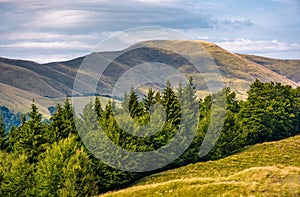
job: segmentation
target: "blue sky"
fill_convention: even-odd
[[[198,0],[101,0],[68,0],[64,1],[54,0],[47,2],[32,0],[0,0],[0,15],[1,19],[0,32],[0,56],[4,57],[33,60],[42,63],[53,61],[68,60],[89,53],[104,39],[113,34],[132,28],[146,26],[159,26],[177,29],[188,35],[193,39],[211,41],[232,52],[252,54],[289,59],[300,59],[300,0],[210,0],[206,1]]]

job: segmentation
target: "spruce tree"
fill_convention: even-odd
[[[28,160],[27,156],[23,154],[19,155],[15,155],[14,153],[7,153],[0,151],[0,196],[6,196],[19,197],[32,196],[31,192],[34,184],[33,179],[33,172],[34,168],[33,164],[30,164],[26,161]]]
[[[134,118],[138,116],[141,116],[142,114],[142,108],[138,100],[138,96],[136,92],[135,92],[133,88],[132,87],[129,95],[128,106],[129,112],[131,117]]]
[[[172,84],[168,81],[167,80],[166,86],[163,92],[162,101],[166,111],[167,117],[167,121],[168,121],[177,126],[180,122],[181,113],[179,100],[172,88],[171,85]]]
[[[66,125],[66,129],[68,129],[68,132],[76,135],[77,134],[75,124],[73,109],[72,105],[69,98],[67,97],[63,107],[62,114],[63,121],[64,121]]]
[[[66,131],[64,127],[64,121],[62,117],[62,109],[60,104],[57,104],[56,106],[56,110],[54,114],[50,117],[51,122],[49,126],[49,140],[51,143],[56,142],[64,138],[69,134],[65,133]]]
[[[67,138],[62,140],[57,143],[55,142],[46,152],[42,154],[42,159],[38,162],[36,171],[34,177],[36,184],[34,191],[34,195],[39,196],[90,196],[94,194],[93,188],[95,185],[94,175],[91,169],[91,163],[86,152],[85,152],[83,147],[81,147],[77,141],[75,136],[71,136]]]
[[[51,122],[49,126],[49,133],[51,141],[52,142],[57,142],[68,137],[71,134],[77,135],[76,127],[75,125],[73,111],[72,105],[68,97],[66,99],[62,108],[60,104],[56,104],[56,110],[52,117],[50,118]]]
[[[148,91],[147,95],[145,96],[144,96],[143,100],[143,104],[146,112],[149,112],[150,108],[156,103],[155,98],[155,92],[151,87]]]
[[[94,105],[98,120],[100,120],[101,116],[103,112],[102,106],[99,98],[97,96],[95,99],[95,104]]]
[[[3,121],[2,122],[2,118],[0,115],[0,150],[6,150],[8,145],[7,142],[8,138],[5,125]]]
[[[102,118],[103,120],[107,120],[111,118],[113,115],[112,104],[113,103],[109,100],[105,107],[105,109],[102,114]]]
[[[47,140],[47,136],[46,132],[45,127],[42,122],[42,116],[39,112],[37,106],[33,103],[31,106],[31,110],[29,114],[29,120],[16,130],[15,132],[18,132],[18,138],[14,145],[14,150],[19,153],[24,153],[28,156],[28,160],[31,162],[36,162],[38,158],[38,155],[44,151],[46,147]]]

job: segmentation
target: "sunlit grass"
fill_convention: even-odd
[[[129,188],[115,192],[111,192],[104,195],[105,196],[189,196],[300,196],[300,136],[296,136],[291,138],[276,142],[269,142],[249,147],[242,151],[236,154],[220,160],[193,164],[183,167],[156,174],[145,178]]]

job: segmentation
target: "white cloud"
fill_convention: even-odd
[[[76,49],[74,50],[78,49],[82,50],[83,49],[93,49],[94,45],[91,45],[81,42],[74,41],[70,42],[33,42],[26,41],[22,42],[18,42],[10,44],[6,44],[0,45],[0,48],[26,48],[33,49],[37,48],[44,49]]]
[[[63,34],[59,33],[41,32],[11,32],[13,33],[8,33],[0,34],[0,39],[11,40],[15,41],[22,40],[28,41],[29,39],[30,41],[37,40],[41,41],[52,40],[77,40],[75,41],[83,40],[87,41],[88,40],[93,40],[99,38],[101,35],[95,33],[85,34]]]
[[[207,36],[197,36],[197,39],[202,40],[208,40],[210,38]]]
[[[34,61],[41,64],[46,63],[55,62],[66,61],[70,60],[74,58],[74,54],[65,55],[59,54],[54,54],[50,55],[42,55],[32,56],[28,56],[24,58],[21,59],[26,60]],[[77,54],[77,57],[82,56],[82,54]]]
[[[174,0],[132,0],[135,1],[146,3],[158,4],[169,3],[176,1]]]
[[[233,52],[246,53],[268,52],[285,51],[299,51],[300,49],[300,44],[296,43],[293,43],[281,42],[277,40],[255,40],[240,38],[238,39],[225,41],[216,43],[218,45],[228,50]]]
[[[38,11],[37,15],[33,21],[28,22],[25,26],[30,27],[46,27],[65,28],[75,26],[79,26],[86,22],[90,17],[94,13],[82,10],[61,10],[55,11],[51,10],[49,11]]]
[[[275,2],[287,4],[295,4],[299,3],[299,0],[272,0],[270,1]]]
[[[27,54],[42,55],[46,59],[46,53],[50,56],[61,53],[72,54],[75,58],[74,48],[78,53],[83,47],[82,54],[89,52],[96,44],[113,33],[110,32],[117,32],[132,28],[144,26],[161,26],[179,29],[194,39],[202,39],[220,43],[220,45],[232,51],[250,53],[257,51],[299,50],[299,44],[290,44],[294,42],[300,44],[299,35],[299,0],[236,1],[232,1],[166,0],[131,0],[127,1],[113,0],[64,0],[66,1],[56,0],[46,2],[35,0],[0,0],[0,15],[1,19],[0,36],[1,56],[27,58]],[[221,40],[227,36],[229,40]],[[250,39],[235,39],[241,37]],[[281,41],[272,40],[276,38]]]

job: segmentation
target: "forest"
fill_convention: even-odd
[[[202,99],[196,98],[196,88],[191,77],[188,84],[180,85],[175,90],[168,81],[163,91],[159,92],[150,88],[147,94],[140,98],[133,88],[124,98],[120,106],[116,105],[113,100],[104,106],[97,97],[86,105],[79,118],[74,115],[71,101],[67,98],[63,105],[57,105],[55,111],[49,120],[45,121],[34,102],[27,116],[21,116],[21,124],[17,127],[12,127],[6,132],[6,126],[0,117],[0,196],[91,196],[126,187],[144,177],[159,172],[193,163],[219,159],[233,154],[248,146],[269,141],[275,141],[300,134],[300,89],[278,83],[256,81],[250,85],[247,100],[238,100],[234,91],[227,87]],[[162,168],[153,171],[137,172],[115,169],[96,157],[94,153],[100,149],[91,150],[93,146],[106,146],[105,141],[95,141],[100,133],[95,132],[101,127],[106,136],[116,145],[130,151],[137,152],[153,151],[168,144],[179,131],[186,129],[181,124],[183,117],[187,120],[197,120],[196,124],[190,121],[188,125],[196,128],[188,128],[196,131],[188,147],[181,156]],[[199,158],[199,151],[211,121],[212,104],[220,94],[224,94],[226,102],[226,112],[222,130],[215,145],[205,156]],[[143,133],[145,137],[133,135],[141,131],[138,127],[128,123],[128,117],[121,112],[127,112],[137,125],[146,125],[151,119],[155,120],[156,125],[163,125],[159,128],[149,127],[143,132],[156,133],[150,136]],[[155,106],[163,106],[165,116],[151,112]],[[188,102],[189,108],[183,108],[182,96]],[[127,165],[134,166],[139,161],[131,160]],[[110,152],[106,157],[119,154]],[[90,143],[89,149],[82,141]],[[116,118],[115,112],[122,114]],[[131,135],[123,129],[131,130]],[[195,113],[192,109],[196,109],[200,113]],[[180,116],[185,113],[187,117]],[[188,139],[182,138],[182,142]]]

